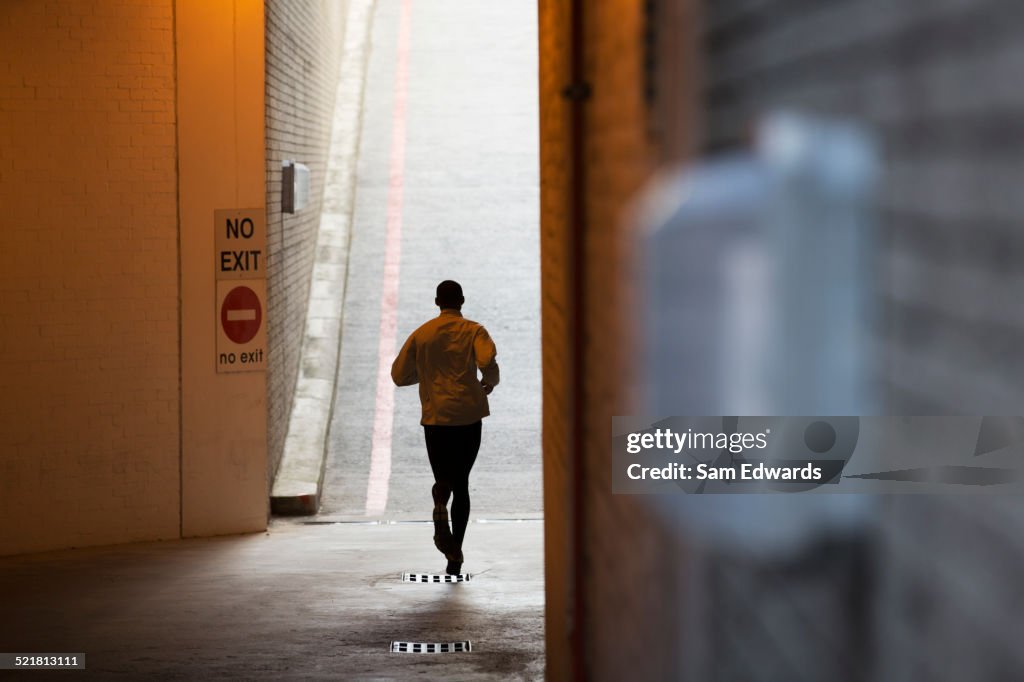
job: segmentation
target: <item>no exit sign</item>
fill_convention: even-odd
[[[254,209],[227,209],[214,211],[216,302],[216,351],[215,364],[217,373],[234,372],[264,371],[266,367],[266,285],[265,262],[266,237],[264,208]]]

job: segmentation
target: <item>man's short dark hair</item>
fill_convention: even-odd
[[[438,305],[458,307],[462,305],[464,301],[463,293],[461,285],[457,282],[450,280],[445,280],[438,285],[436,291],[436,297]]]

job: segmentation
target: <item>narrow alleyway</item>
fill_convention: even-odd
[[[378,2],[365,97],[337,396],[331,426],[324,504],[320,516],[272,520],[268,533],[41,553],[0,560],[5,615],[0,630],[3,651],[85,653],[87,675],[166,679],[542,679],[544,672],[544,601],[541,506],[536,6],[531,0],[486,3],[466,2]],[[433,289],[442,278],[460,280],[466,293],[465,315],[486,325],[497,344],[503,380],[493,395],[480,455],[472,477],[473,513],[466,544],[468,584],[403,583],[403,573],[442,573],[445,559],[433,548],[429,490],[432,480],[424,448],[416,389],[379,393],[378,371],[416,326],[436,314]],[[391,641],[472,643],[472,653],[433,655],[390,653]],[[372,479],[370,470],[384,462],[390,474]],[[33,680],[58,674],[34,671]]]
[[[416,327],[439,312],[433,303],[435,285],[446,278],[460,281],[465,291],[464,315],[485,325],[496,343],[503,381],[490,398],[492,416],[484,421],[482,448],[471,478],[474,517],[539,518],[541,511],[539,262],[535,4],[530,2],[477,3],[467,2],[378,3],[366,89],[340,364],[321,515],[330,518],[429,518],[431,473],[425,453],[416,388],[393,389],[386,374],[378,383],[380,369],[388,370],[395,351]],[[370,483],[374,454],[389,461],[390,475]],[[385,502],[383,510],[368,501],[368,493]],[[394,256],[394,266],[385,273],[385,260]],[[385,294],[398,297],[381,305]],[[389,400],[395,404],[392,422]]]

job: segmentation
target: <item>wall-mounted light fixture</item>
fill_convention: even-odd
[[[309,168],[305,165],[288,160],[283,160],[282,165],[282,213],[293,214],[303,209],[308,203],[309,199],[310,179]]]

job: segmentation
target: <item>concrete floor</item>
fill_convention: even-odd
[[[87,671],[3,673],[17,679],[222,679],[273,680],[541,679],[543,675],[543,566],[539,549],[542,527],[539,521],[475,523],[469,527],[475,553],[467,558],[466,570],[476,572],[469,584],[402,584],[402,572],[441,572],[445,560],[432,546],[430,523],[305,525],[294,521],[277,521],[267,534],[72,550],[0,559],[0,650],[7,652],[85,652]],[[437,642],[472,640],[474,652],[454,654],[390,654],[391,640]]]

